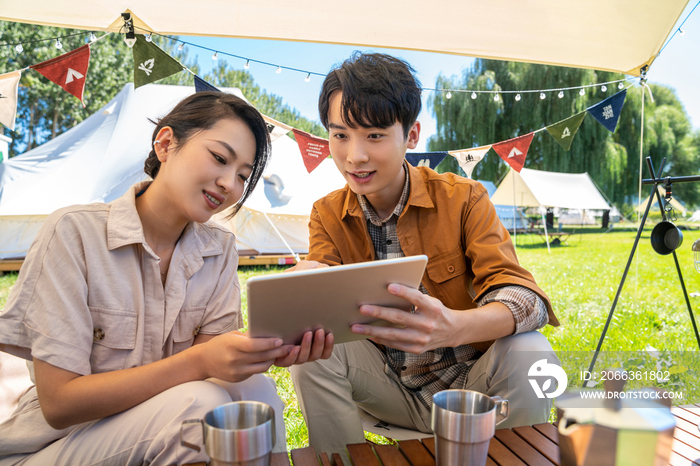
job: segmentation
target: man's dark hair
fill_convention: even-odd
[[[368,128],[386,128],[394,125],[397,121],[401,123],[406,138],[412,125],[416,121],[421,109],[421,84],[415,76],[415,71],[406,61],[384,54],[365,54],[355,51],[352,56],[329,72],[323,83],[319,98],[319,113],[322,124],[328,129],[329,107],[329,100],[332,93],[338,90],[342,92],[341,112],[344,123],[353,128],[357,125]]]

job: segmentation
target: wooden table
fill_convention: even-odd
[[[546,466],[559,465],[558,433],[555,426],[547,423],[533,426],[497,430],[490,444],[487,465],[492,466]],[[433,437],[420,440],[400,441],[397,446],[383,445],[375,445],[367,443],[348,445],[347,450],[355,466],[435,466]],[[677,420],[670,466],[700,466],[700,404],[671,408]],[[293,450],[291,453],[292,463],[285,453],[273,454],[272,466],[319,466],[344,465],[336,453],[330,458],[324,453],[318,456],[312,447]]]

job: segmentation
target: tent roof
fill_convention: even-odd
[[[164,9],[162,2],[143,0],[137,4],[126,0],[95,0],[78,4],[68,0],[26,0],[17,2],[4,1],[0,19],[28,23],[92,30],[118,31],[122,25],[121,12],[132,11],[137,32],[148,31],[166,34],[285,40],[418,50],[498,59],[615,71],[637,76],[641,67],[651,63],[672,31],[689,0],[588,0],[524,2],[520,0],[444,0],[437,5],[418,0],[397,0],[391,1],[357,0],[350,4],[328,4],[313,0],[255,2],[248,0],[202,0],[194,8],[190,0],[171,0]]]
[[[595,186],[587,173],[577,174],[550,172],[523,168],[520,173],[510,170],[490,200],[495,204],[515,205],[525,207],[537,207],[541,206],[550,207],[604,210],[610,210],[611,208]]]

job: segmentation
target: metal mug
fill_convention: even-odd
[[[431,417],[431,426],[435,436],[436,466],[458,465],[483,466],[486,462],[490,440],[494,435],[496,426],[507,419],[509,411],[508,401],[498,396],[491,397],[475,391],[467,390],[450,390],[440,391],[433,396],[433,403]]]
[[[203,419],[192,419],[183,421],[180,432],[180,442],[182,446],[200,452],[200,446],[186,442],[183,437],[183,428],[189,424],[198,424],[202,425],[205,450],[209,457],[211,466],[270,466],[272,448],[275,443],[275,428],[274,409],[266,403],[252,401],[238,401],[224,404],[208,412]]]

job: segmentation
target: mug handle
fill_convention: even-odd
[[[494,396],[490,398],[496,403],[496,410],[497,418],[496,425],[499,425],[507,419],[509,415],[509,401],[499,396]]]
[[[201,419],[190,419],[182,422],[180,432],[180,442],[181,446],[185,447],[194,451],[199,452],[201,451],[201,448],[197,445],[192,444],[187,442],[183,439],[183,429],[186,424],[200,424],[202,427],[203,436],[204,434],[204,427]]]

